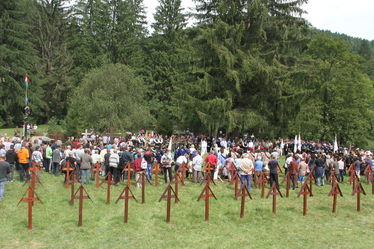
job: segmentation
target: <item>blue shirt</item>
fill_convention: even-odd
[[[263,161],[259,160],[258,159],[255,163],[254,168],[255,166],[255,171],[262,171],[263,167]]]

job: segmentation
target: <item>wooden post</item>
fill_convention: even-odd
[[[123,174],[126,170],[127,174],[127,184],[130,188],[131,180],[131,171],[133,171],[132,167],[131,169],[131,164],[129,161],[127,164],[127,168],[126,166],[122,171]]]
[[[265,184],[267,183],[267,179],[265,174],[263,173],[265,172],[261,172],[260,174],[260,178],[259,181],[261,184],[261,198],[264,198],[264,192]]]
[[[86,190],[84,188],[82,184],[81,184],[79,188],[77,190],[74,195],[74,199],[79,199],[79,211],[78,226],[82,226],[83,222],[83,200],[86,199],[90,199],[92,201]],[[76,194],[79,192],[79,195]],[[86,195],[83,194],[85,193]]]
[[[171,182],[175,184],[175,186],[174,191],[175,189],[175,193],[178,197],[179,193],[179,189],[178,186],[180,181],[181,183],[181,177],[179,172],[176,172],[175,175],[174,180]],[[175,198],[175,203],[178,203],[179,199],[177,198]]]
[[[124,200],[124,223],[127,223],[128,221],[128,203],[129,199],[135,199],[135,201],[137,201],[135,197],[130,188],[127,184],[121,193],[116,201],[117,204],[119,200],[122,199]],[[125,195],[122,194],[125,193]],[[128,194],[130,193],[131,195]]]
[[[341,197],[343,196],[338,183],[336,182],[334,182],[330,191],[328,195],[329,196],[333,196],[333,207],[332,212],[335,213],[336,213],[337,197],[338,193]]]
[[[178,199],[179,202],[179,200],[178,196],[175,192],[170,183],[169,184],[165,190],[164,191],[159,200],[159,202],[163,199],[167,199],[167,207],[166,222],[169,223],[170,223],[171,213],[171,199],[174,198]],[[167,191],[167,195],[165,195],[166,193]]]
[[[213,192],[209,186],[209,183],[207,183],[204,188],[200,195],[199,196],[197,200],[198,202],[201,198],[205,198],[205,221],[208,221],[209,219],[209,198],[212,197],[214,197],[217,201],[217,199]]]
[[[29,183],[32,191],[33,193],[34,192],[36,188],[36,184],[41,184],[41,183],[37,176],[37,172],[40,171],[39,166],[38,168],[37,163],[33,162],[32,165],[32,167],[28,170],[31,171],[31,179],[26,181],[25,184],[28,183]],[[34,197],[34,194],[32,193],[32,197]],[[30,205],[33,205],[33,201],[32,204]]]
[[[230,177],[228,179],[229,182],[231,182],[231,178],[232,179],[234,175],[237,171],[235,164],[232,162],[230,165],[229,169],[228,170],[230,173]]]
[[[101,163],[100,162],[96,162],[95,167],[93,169],[94,173],[95,171],[95,176],[96,188],[99,188],[100,186],[100,172],[102,171],[101,167]]]
[[[181,176],[180,181],[181,179],[181,184],[184,185],[185,185],[185,172],[188,170],[187,165],[184,161],[181,166],[181,167],[178,168],[178,172],[180,172]]]
[[[330,176],[328,180],[332,185],[336,180],[337,182],[337,179],[334,171],[332,171],[330,172]]]
[[[19,201],[17,205],[18,206],[20,202],[27,202],[28,204],[28,224],[27,228],[31,230],[33,226],[32,225],[32,211],[33,203],[36,201],[40,201],[42,204],[42,202],[36,193],[34,189],[31,189],[33,188],[29,186],[29,187],[22,197]],[[27,193],[27,197],[25,198],[26,193]]]
[[[242,218],[244,217],[245,201],[245,197],[247,196],[251,199],[252,199],[251,195],[248,190],[247,186],[244,184],[242,184],[241,188],[236,195],[236,196],[241,197],[241,205],[240,214],[240,218]]]
[[[115,184],[115,181],[113,181],[112,176],[112,175],[109,171],[108,173],[105,178],[107,178],[101,182],[100,186],[105,183],[107,184],[107,195],[106,204],[109,204],[110,202],[111,189],[111,185]]]
[[[366,193],[362,186],[360,182],[357,182],[355,188],[352,193],[352,195],[357,194],[357,201],[356,206],[357,212],[360,212],[360,195],[362,192],[365,196],[366,194]]]
[[[140,181],[142,188],[141,186],[142,190],[141,190],[142,192],[142,199],[141,203],[145,203],[145,183],[146,181],[150,184],[152,185],[148,178],[145,177],[145,172],[143,171],[141,176],[138,180],[137,183],[139,183]]]
[[[79,182],[75,179],[76,174],[77,173],[73,172],[70,177],[71,177],[71,197],[69,203],[71,205],[75,204],[74,203],[75,183]]]
[[[273,197],[272,207],[272,211],[275,215],[276,213],[276,195],[280,194],[279,195],[283,198],[283,196],[278,188],[277,189],[276,183],[273,183],[273,184],[268,193],[266,198],[268,198],[271,194]]]
[[[287,171],[287,173],[284,178],[282,182],[283,184],[286,180],[286,197],[287,199],[289,197],[289,193],[291,180],[290,175],[290,171]]]
[[[204,183],[214,183],[212,184],[216,185],[212,177],[211,172],[214,168],[209,164],[211,163],[207,163],[207,165],[204,169],[204,170],[206,173],[204,180],[202,181],[200,185],[202,185]]]
[[[304,182],[304,183],[301,188],[299,193],[298,193],[297,197],[300,197],[300,195],[303,195],[303,215],[304,217],[307,213],[307,199],[308,195],[313,196],[307,183],[308,182]]]
[[[161,172],[160,166],[159,168],[159,164],[160,163],[156,162],[153,167],[152,172],[154,172],[155,176],[155,186],[158,186],[159,172],[160,170]]]
[[[314,166],[309,174],[307,179],[306,180],[307,183],[309,180],[309,190],[312,197],[313,194],[313,182],[315,182],[315,178],[314,175],[313,175],[316,168],[316,166]]]
[[[371,166],[372,165],[368,165],[365,170],[364,173],[366,176],[367,180],[367,184],[369,184],[371,175],[373,172]]]
[[[238,183],[242,181],[241,180],[238,173],[236,172],[232,179],[230,184],[236,183],[235,184],[234,195],[234,199],[237,200],[237,195],[236,195],[238,192]]]
[[[71,171],[74,171],[74,168],[71,167],[71,165],[70,161],[66,161],[65,166],[65,167],[61,169],[64,171],[66,171],[65,187],[68,188],[69,184],[71,183],[70,180],[70,175]]]

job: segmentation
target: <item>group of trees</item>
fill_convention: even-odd
[[[181,6],[181,0],[160,0],[155,15],[151,33],[147,27],[143,0],[77,0],[72,4],[64,0],[2,0],[0,6],[0,125],[7,126],[21,125],[22,121],[24,88],[21,83],[24,75],[28,74],[31,78],[30,91],[31,115],[35,122],[44,123],[54,117],[63,123],[68,133],[78,133],[84,128],[93,128],[99,131],[121,131],[156,126],[160,132],[166,133],[187,128],[196,132],[215,134],[220,130],[233,136],[248,132],[267,138],[285,137],[300,133],[307,139],[330,140],[336,135],[342,143],[363,143],[374,134],[374,98],[373,94],[374,66],[374,42],[320,31],[313,28],[301,17],[306,0],[196,0],[196,11],[188,16]],[[196,24],[187,27],[192,14]]]

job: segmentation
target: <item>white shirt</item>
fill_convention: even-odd
[[[186,157],[182,155],[183,156],[179,156],[176,161],[178,164],[182,165],[183,163],[187,163],[188,162]]]
[[[203,162],[203,159],[201,155],[198,155],[194,157],[192,161],[193,166],[194,170],[199,171],[201,171]]]

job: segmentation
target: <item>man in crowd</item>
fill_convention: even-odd
[[[5,161],[5,156],[6,155],[2,154],[0,156],[0,200],[1,202],[4,198],[5,187],[5,183],[7,179],[8,175],[10,172],[10,167],[9,163]]]
[[[7,162],[9,163],[10,167],[10,172],[8,176],[8,181],[14,182],[14,176],[13,176],[16,163],[17,163],[17,154],[14,149],[14,144],[10,145],[10,149],[6,152],[5,157]]]
[[[26,142],[23,142],[20,150],[18,150],[17,155],[19,164],[20,180],[22,182],[23,182],[25,177],[27,181],[30,177],[28,169],[29,169],[29,161],[30,155],[29,150],[26,146]]]

